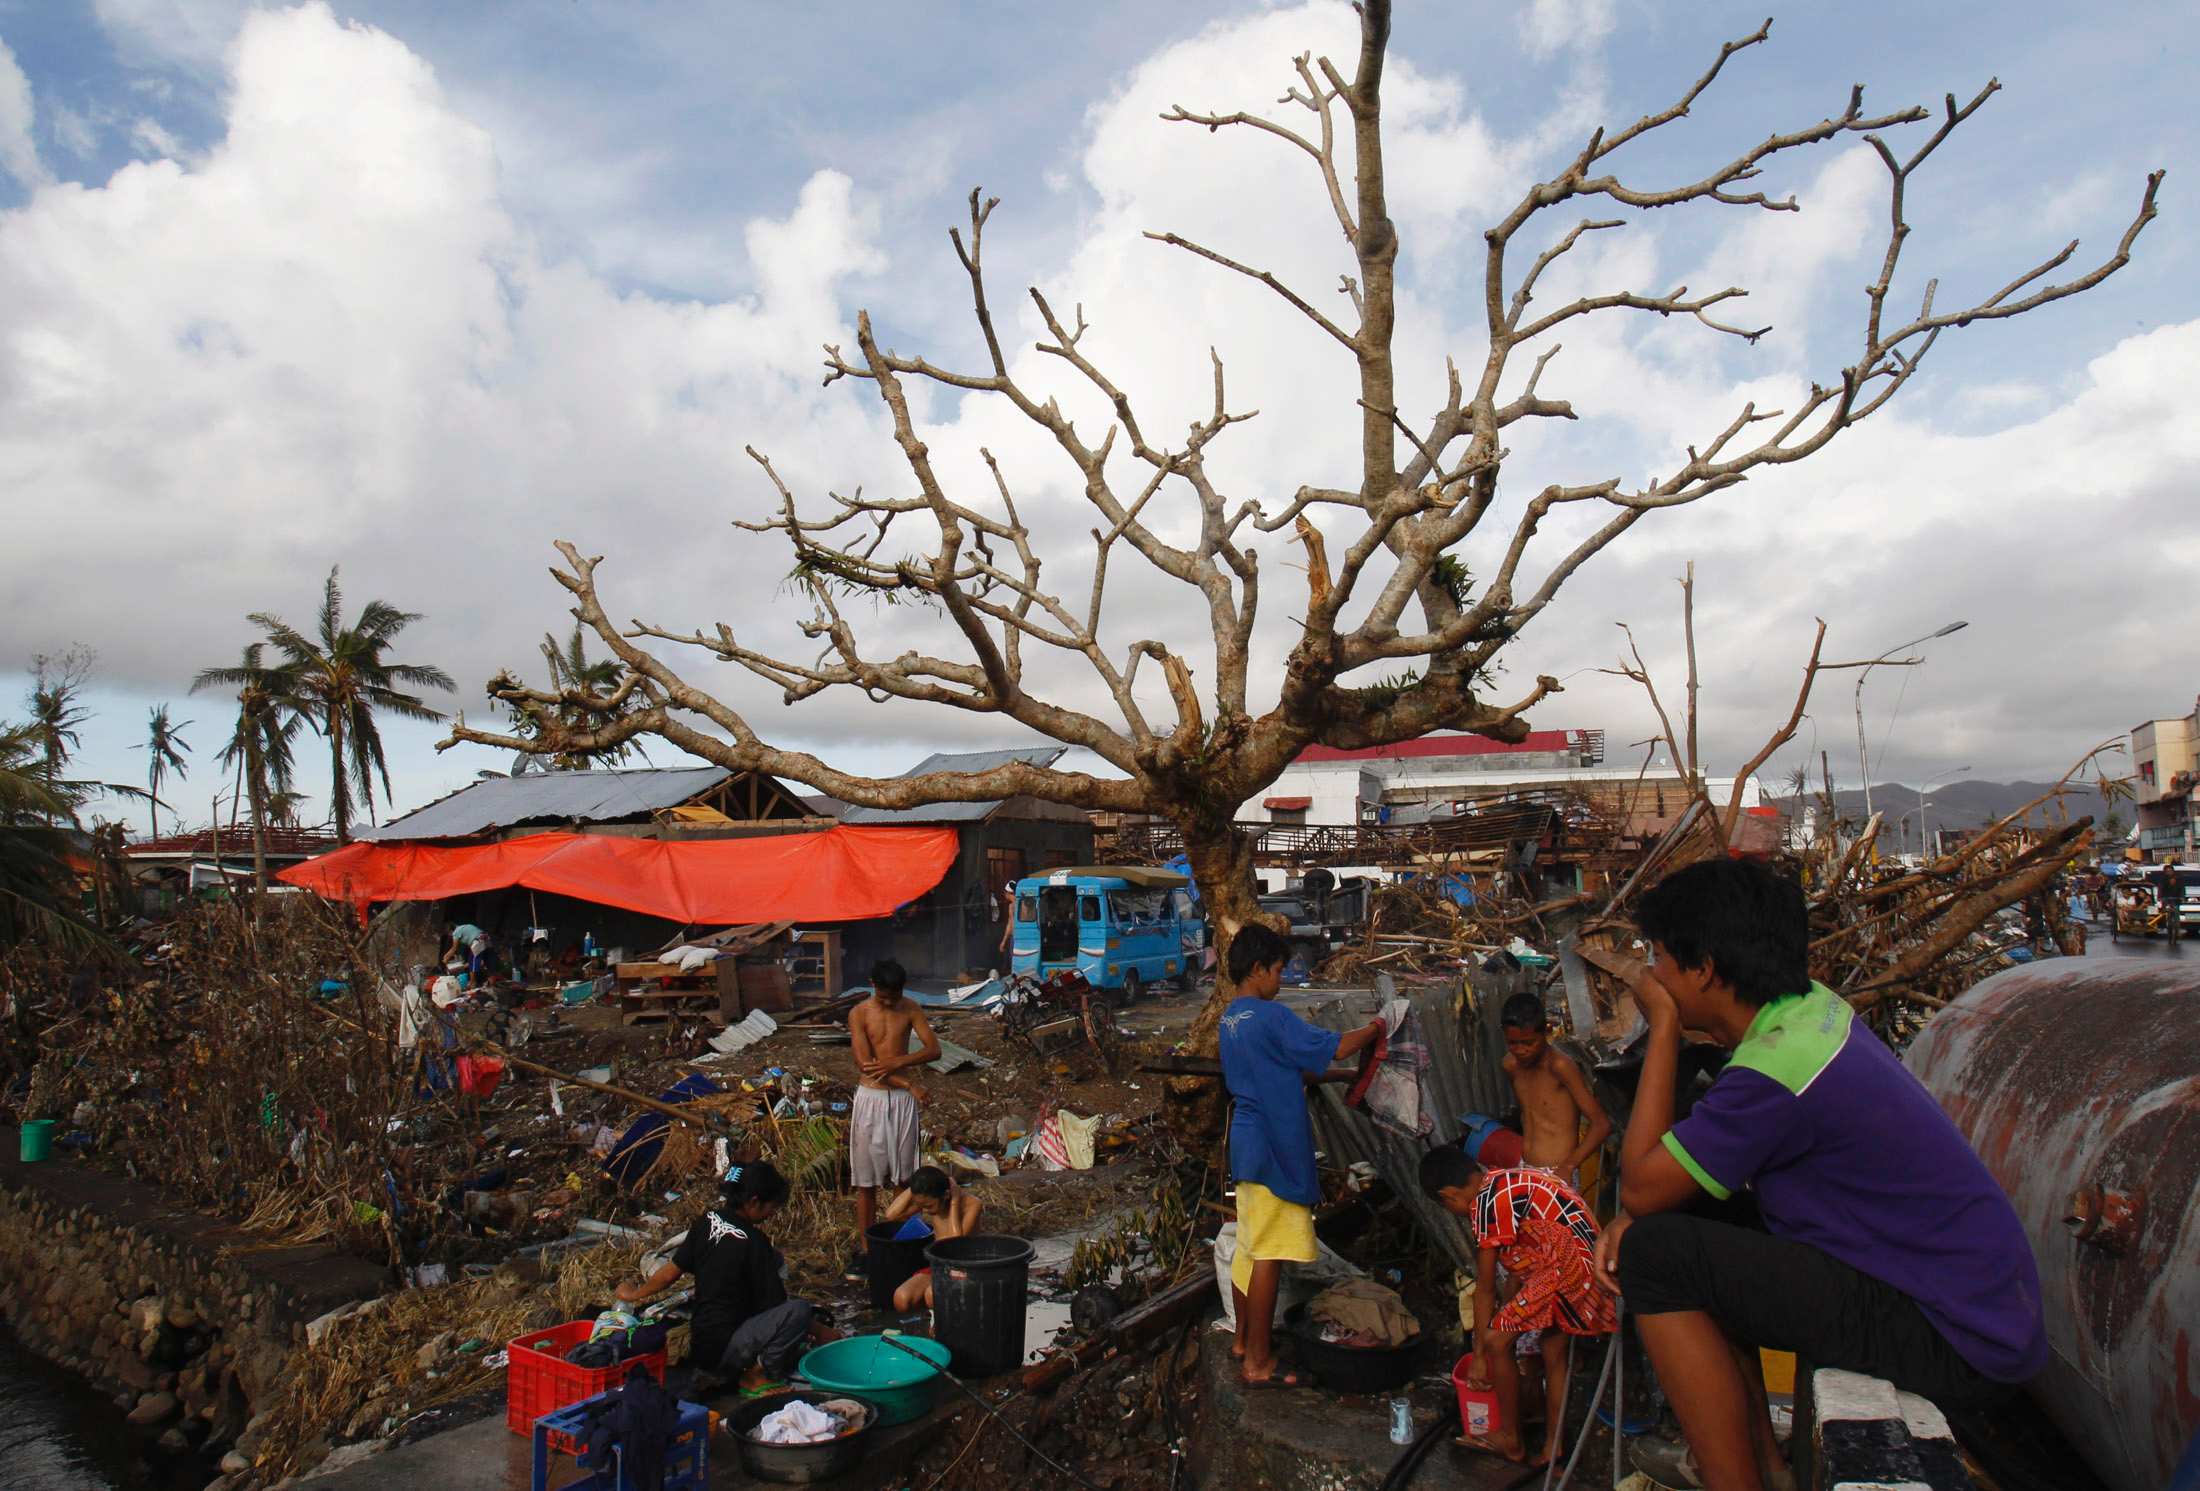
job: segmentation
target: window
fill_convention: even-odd
[[[1125,890],[1108,892],[1112,920],[1119,926],[1136,925],[1156,925],[1162,921],[1168,893],[1161,890]]]
[[[1076,863],[1075,851],[1067,849],[1048,849],[1043,854],[1045,868],[1053,869],[1070,867]]]
[[[1092,923],[1100,921],[1100,908],[1098,896],[1093,895],[1084,895],[1079,898],[1079,917],[1082,922]]]
[[[1037,921],[1037,897],[1026,895],[1018,898],[1016,904],[1016,921],[1028,924]]]
[[[1279,825],[1306,825],[1308,811],[1305,807],[1286,809],[1270,809],[1270,822]]]
[[[2139,762],[2139,773],[2143,781],[2150,785],[2154,784],[2156,780],[2156,764],[2152,759]]]

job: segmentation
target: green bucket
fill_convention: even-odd
[[[19,1160],[24,1163],[41,1162],[50,1158],[53,1132],[57,1120],[46,1119],[24,1122],[19,1131]]]
[[[947,1346],[925,1337],[896,1336],[923,1357],[922,1361],[874,1334],[844,1338],[813,1349],[800,1360],[798,1371],[815,1389],[852,1395],[872,1404],[878,1411],[881,1427],[910,1422],[930,1411],[942,1383],[940,1371],[951,1359]]]

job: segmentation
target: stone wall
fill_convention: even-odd
[[[325,1247],[266,1249],[227,1223],[174,1207],[152,1188],[63,1160],[26,1166],[15,1161],[14,1132],[0,1129],[0,1314],[24,1346],[116,1396],[131,1418],[170,1451],[218,1458],[235,1449],[250,1457],[252,1419],[271,1393],[307,1322],[340,1305],[381,1292],[383,1270]]]

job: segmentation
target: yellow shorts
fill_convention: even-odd
[[[1231,1265],[1232,1284],[1241,1294],[1249,1291],[1254,1262],[1270,1260],[1313,1262],[1318,1256],[1312,1215],[1309,1207],[1277,1198],[1269,1189],[1256,1183],[1241,1182],[1236,1186],[1237,1242]]]

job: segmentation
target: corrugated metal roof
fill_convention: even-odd
[[[945,802],[909,809],[847,808],[840,816],[841,822],[853,825],[968,823],[985,821],[1000,805],[999,800],[980,802]],[[937,772],[977,773],[1019,761],[1042,767],[1052,766],[1066,751],[1066,747],[1053,746],[968,753],[935,753],[901,776],[905,778]]]
[[[239,823],[220,833],[210,829],[138,841],[125,846],[124,853],[130,857],[185,857],[210,856],[216,851],[216,840],[223,858],[241,855],[249,859],[253,849],[253,836],[249,824]],[[336,847],[335,836],[319,831],[270,825],[265,832],[265,848],[270,857],[308,858]]]
[[[1507,996],[1536,987],[1535,977],[1519,971],[1476,972],[1459,987],[1441,985],[1405,991],[1420,1019],[1432,1060],[1424,1076],[1424,1102],[1435,1121],[1427,1140],[1410,1139],[1374,1122],[1363,1110],[1346,1107],[1341,1086],[1325,1083],[1313,1089],[1312,1110],[1316,1141],[1328,1165],[1341,1168],[1359,1160],[1371,1164],[1411,1213],[1425,1236],[1437,1243],[1458,1267],[1472,1274],[1477,1251],[1465,1223],[1422,1194],[1417,1177],[1420,1157],[1428,1148],[1460,1141],[1462,1113],[1498,1115],[1515,1105],[1502,1068],[1503,1042],[1495,1021]],[[1329,1029],[1344,1031],[1365,1023],[1372,1009],[1349,1011],[1340,999],[1304,1009],[1306,1018]]]
[[[380,842],[471,837],[505,827],[538,822],[574,823],[607,822],[642,816],[682,803],[728,779],[733,773],[719,766],[567,771],[486,778],[391,822],[354,834],[359,840]]]

